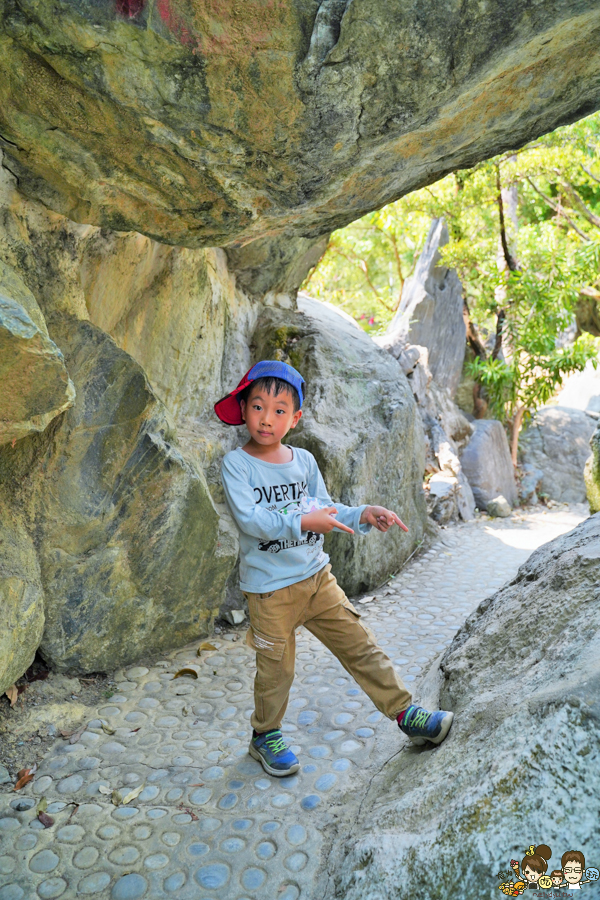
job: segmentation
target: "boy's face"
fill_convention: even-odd
[[[291,391],[283,391],[276,396],[272,393],[268,393],[264,388],[258,387],[250,390],[246,401],[241,401],[241,411],[251,438],[258,444],[266,447],[273,444],[278,444],[291,428],[296,426],[302,414],[301,409],[294,413],[293,399]]]
[[[562,880],[562,876],[558,875],[560,876],[553,875],[552,877],[552,881],[554,886],[558,886],[561,884]]]
[[[564,866],[564,872],[565,880],[570,884],[576,884],[582,879],[582,867],[580,863],[574,860],[567,860]]]

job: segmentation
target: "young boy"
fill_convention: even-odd
[[[228,425],[246,425],[250,438],[244,447],[226,454],[222,466],[222,478],[228,505],[240,533],[240,584],[248,603],[250,624],[246,642],[256,650],[255,708],[251,721],[254,730],[248,751],[270,775],[281,777],[298,771],[299,761],[282,739],[280,728],[294,676],[295,658],[295,629],[302,624],[328,647],[386,717],[397,720],[401,730],[416,743],[441,743],[451,727],[453,712],[429,712],[411,703],[411,695],[396,674],[392,663],[378,646],[372,632],[361,624],[359,615],[336,582],[323,549],[323,536],[336,528],[350,534],[367,532],[373,527],[384,533],[395,525],[408,530],[395,513],[380,506],[349,507],[332,503],[313,455],[303,449],[282,444],[282,439],[301,420],[304,385],[301,375],[289,365],[276,361],[262,361],[253,366],[233,391],[214,405],[217,416]]]

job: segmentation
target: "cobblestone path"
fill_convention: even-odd
[[[269,778],[247,753],[252,696],[253,656],[244,643],[242,628],[215,636],[215,649],[196,654],[197,644],[159,659],[150,667],[133,667],[116,674],[116,692],[99,710],[77,742],[58,741],[44,760],[33,783],[16,794],[0,794],[0,900],[91,897],[100,900],[158,900],[162,898],[240,900],[317,900],[313,888],[327,838],[327,814],[349,790],[358,794],[377,765],[382,763],[382,745],[395,739],[396,725],[383,718],[329,652],[304,630],[299,634],[296,677],[283,731],[303,764],[297,775],[280,780]],[[534,548],[575,526],[587,513],[581,506],[492,521],[484,520],[445,530],[430,551],[412,561],[391,583],[356,605],[417,696],[420,672],[447,646],[456,630],[478,603],[512,576]],[[123,796],[142,785],[141,793],[126,805],[115,806],[101,789],[118,790]],[[46,829],[35,816],[35,805],[43,795],[55,824]],[[173,675],[187,663],[198,667],[198,679]]]

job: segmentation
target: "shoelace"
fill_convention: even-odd
[[[279,752],[287,750],[287,746],[284,741],[282,737],[280,732],[275,732],[272,737],[267,737],[265,742],[270,751],[275,754]]]
[[[409,721],[406,723],[411,727],[424,728],[431,717],[432,713],[422,709],[416,708],[414,712],[409,713],[408,717]]]

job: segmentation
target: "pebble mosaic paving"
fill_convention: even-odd
[[[217,649],[196,655],[197,644],[166,656],[151,667],[130,667],[115,675],[115,693],[100,707],[77,742],[58,741],[43,761],[33,783],[17,793],[0,795],[0,900],[50,900],[89,897],[93,900],[188,900],[311,899],[323,843],[322,816],[342,790],[359,788],[378,759],[377,736],[389,738],[396,725],[383,718],[330,653],[303,628],[298,635],[296,678],[282,731],[303,764],[298,774],[284,779],[269,778],[247,752],[252,704],[253,654],[243,641],[244,627],[211,638]],[[494,522],[482,521],[444,530],[432,549],[412,561],[390,584],[355,603],[406,681],[418,689],[419,674],[448,644],[456,630],[478,603],[512,576],[534,547],[575,526],[586,514],[582,508],[570,508]],[[127,805],[115,806],[101,788],[119,791],[123,796],[142,785],[142,792]],[[54,824],[47,829],[35,816],[36,803],[44,795]],[[173,676],[186,663],[198,667],[198,679]]]

